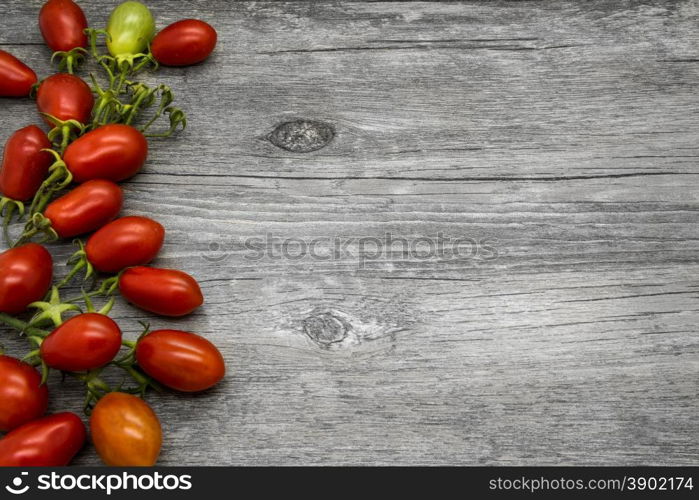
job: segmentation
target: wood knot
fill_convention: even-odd
[[[281,123],[268,135],[268,140],[276,146],[287,151],[299,153],[306,153],[318,150],[324,147],[334,138],[335,134],[334,128],[329,124],[317,121],[300,119]]]
[[[329,346],[343,341],[347,337],[351,327],[345,320],[332,312],[323,312],[309,316],[303,320],[303,327],[306,335],[321,346]]]

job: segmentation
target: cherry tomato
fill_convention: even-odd
[[[88,41],[84,31],[88,26],[85,15],[81,7],[71,0],[48,0],[41,9],[39,15],[39,25],[41,33],[48,47],[53,51],[63,51],[67,52],[77,47],[86,48]]]
[[[185,66],[195,64],[205,60],[214,49],[217,41],[217,33],[214,28],[204,21],[193,19],[186,19],[175,22],[159,32],[153,40],[151,47],[152,54],[159,63],[170,66]]]
[[[201,290],[196,280],[188,274],[177,270],[146,267],[141,266],[127,269],[121,274],[119,281],[119,287],[121,295],[135,306],[147,311],[160,315],[177,317],[187,315],[205,302]]]
[[[105,315],[97,313],[85,313],[73,317],[66,321],[50,333],[43,341],[40,347],[40,356],[47,365],[53,368],[69,372],[88,371],[103,366],[113,360],[119,351],[121,344],[122,333],[119,327],[112,319]]]
[[[91,90],[87,83],[77,76],[66,73],[57,73],[43,80],[40,84],[36,95],[37,108],[40,113],[47,114],[63,121],[74,120],[84,124],[89,122],[90,117],[94,103],[94,98]],[[47,124],[54,125],[51,121],[44,117]]]
[[[99,455],[105,464],[109,466],[151,466],[155,464],[159,455],[162,442],[162,430],[158,418],[149,405],[141,399],[134,395],[118,392],[111,392],[100,399],[94,408],[90,420],[90,425],[92,440]]]
[[[0,431],[9,431],[27,422],[40,417],[46,412],[48,401],[48,390],[46,385],[41,385],[41,374],[30,365],[12,357],[0,355]]]
[[[123,202],[123,193],[121,188],[113,182],[106,180],[90,180],[78,186],[63,196],[55,200],[47,206],[43,215],[51,221],[51,225],[60,238],[68,238],[93,231],[103,226],[116,217],[121,209]]]
[[[164,229],[162,225],[149,218],[137,216],[130,216],[117,219],[101,228],[88,239],[85,249],[88,259],[98,271],[109,273],[118,272],[127,267],[142,265],[147,263],[154,259],[162,246],[164,239]]]
[[[0,254],[0,312],[11,314],[17,314],[24,311],[30,303],[40,300],[44,297],[51,284],[53,272],[53,266],[51,254],[42,246],[34,243],[29,243],[7,250]]]
[[[6,51],[0,50],[0,97],[25,97],[29,95],[32,87],[37,81],[36,73],[18,59]]]
[[[139,340],[135,353],[137,362],[143,371],[164,385],[179,391],[188,392],[202,391],[211,387],[220,381],[225,373],[225,366],[223,357],[216,347],[208,340],[196,334],[177,330],[156,330],[148,334]]]
[[[86,429],[81,419],[73,413],[65,412],[44,417],[27,423],[13,430],[0,440],[0,466],[11,467],[43,466],[45,467],[66,466],[83,446],[86,439]]]
[[[143,53],[153,37],[155,30],[155,24],[152,14],[146,6],[136,1],[128,1],[121,4],[114,9],[109,17],[106,30],[108,34],[107,41],[107,47],[112,56],[131,55]]]
[[[63,158],[76,183],[80,183],[93,179],[105,179],[117,182],[124,180],[136,174],[146,161],[148,150],[148,143],[142,133],[133,127],[121,124],[110,124],[98,128],[83,135],[73,142],[66,148]]]
[[[41,150],[50,148],[51,144],[46,135],[40,128],[34,125],[30,125],[12,133],[5,146],[2,164],[0,168],[0,191],[5,197],[20,201],[26,201],[32,198],[46,177],[53,159],[50,153]]]

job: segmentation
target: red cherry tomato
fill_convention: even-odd
[[[86,48],[88,40],[84,31],[88,26],[85,15],[81,7],[71,0],[48,0],[41,9],[39,15],[39,25],[41,33],[48,47],[53,51],[69,51],[74,48],[79,47]]]
[[[196,334],[177,330],[156,330],[148,334],[138,341],[135,353],[137,362],[143,371],[164,385],[179,391],[192,392],[202,391],[211,387],[220,381],[225,373],[225,365],[223,357],[219,351],[210,341]]]
[[[44,216],[51,221],[51,225],[60,238],[68,238],[87,233],[98,229],[116,217],[121,209],[123,202],[123,193],[120,187],[113,182],[106,180],[90,180],[50,203],[44,211]]]
[[[124,180],[136,174],[146,161],[148,150],[148,143],[142,133],[133,127],[121,124],[110,124],[98,128],[81,136],[67,147],[63,158],[76,183],[80,183],[93,179],[105,179],[117,182]]]
[[[5,432],[13,429],[27,422],[40,417],[46,412],[48,401],[48,390],[46,385],[41,385],[41,374],[30,365],[12,357],[0,355],[0,431]]]
[[[111,392],[100,399],[94,408],[90,420],[90,425],[92,440],[99,455],[105,464],[109,466],[151,466],[155,464],[159,455],[162,442],[162,429],[157,416],[146,402],[133,395],[119,392]]]
[[[24,311],[30,303],[40,300],[44,297],[50,286],[53,274],[53,266],[51,254],[42,246],[34,243],[30,243],[10,249],[0,254],[0,312],[11,314],[17,314]]]
[[[98,271],[109,273],[114,273],[128,267],[142,265],[147,263],[154,259],[162,246],[164,239],[164,229],[162,225],[149,218],[137,216],[130,216],[117,219],[101,228],[89,238],[85,247],[87,258]]]
[[[36,73],[14,56],[5,51],[0,50],[0,97],[24,97],[29,95],[32,87],[37,81]]]
[[[185,66],[198,63],[206,59],[214,49],[217,41],[217,33],[214,28],[205,22],[194,19],[186,19],[175,22],[159,32],[151,43],[151,53],[160,64],[171,66]]]
[[[43,361],[49,366],[56,369],[73,372],[90,370],[103,366],[113,360],[119,351],[121,344],[122,333],[119,327],[112,319],[105,315],[97,313],[84,313],[71,318],[51,332],[43,341],[40,348],[40,355]]]
[[[89,122],[90,117],[94,103],[94,98],[91,90],[87,83],[77,76],[66,73],[57,73],[43,80],[40,84],[36,95],[37,108],[39,112],[50,115],[62,121],[75,120],[84,124]],[[44,117],[47,124],[53,126],[54,124]]]
[[[86,431],[85,426],[79,417],[73,413],[65,412],[44,417],[27,423],[13,430],[0,440],[0,466],[11,467],[43,466],[47,467],[66,466],[85,443],[86,437]]]
[[[27,201],[33,197],[47,175],[50,166],[53,160],[51,154],[41,150],[50,148],[51,144],[46,135],[40,128],[34,125],[30,125],[12,133],[5,146],[2,164],[0,168],[0,191],[5,197],[20,201]]]
[[[120,292],[123,297],[137,307],[156,314],[175,317],[187,315],[202,304],[204,300],[200,287],[195,279],[182,271],[168,269],[145,267],[140,266],[127,269],[121,274],[119,281]]]

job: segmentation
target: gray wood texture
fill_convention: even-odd
[[[145,171],[126,183],[126,213],[151,215],[167,226],[167,243],[156,265],[186,269],[200,280],[208,303],[183,321],[159,319],[120,303],[114,315],[130,337],[138,334],[137,320],[199,332],[219,344],[230,370],[222,385],[200,396],[154,395],[149,399],[163,421],[165,439],[161,465],[285,464],[564,464],[699,464],[699,336],[698,144],[699,6],[695,1],[656,1],[403,3],[150,1],[159,28],[184,16],[205,19],[218,29],[220,43],[210,61],[187,69],[163,69],[153,77],[174,87],[179,105],[189,112],[189,128],[175,139],[154,141]],[[399,250],[363,263],[356,244],[339,260],[250,258],[245,238],[383,238],[386,233],[412,240],[439,235],[493,240],[497,259],[411,256]],[[10,0],[0,25],[0,44],[47,76],[49,54],[34,26],[41,1]],[[0,99],[0,139],[37,118],[31,101]],[[79,387],[52,377],[52,410],[79,409]],[[320,128],[279,130],[274,141],[297,141],[298,148],[281,149],[268,140],[276,127],[293,119],[320,123]],[[114,1],[82,1],[92,26],[102,26]],[[3,344],[18,355],[23,345],[3,329]],[[87,447],[75,463],[99,464],[93,449]],[[72,252],[68,244],[54,246],[58,260]],[[301,152],[329,139],[325,147]]]

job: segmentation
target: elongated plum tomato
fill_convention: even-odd
[[[31,421],[13,430],[0,440],[0,466],[11,467],[43,466],[45,467],[66,466],[83,446],[86,439],[86,431],[85,426],[79,417],[73,413],[65,412],[55,414]]]
[[[94,408],[90,420],[90,425],[92,440],[99,455],[105,464],[109,466],[151,466],[155,464],[159,455],[162,442],[162,432],[160,423],[156,415],[148,404],[136,396],[119,392],[111,392],[100,399]]]
[[[88,40],[84,30],[88,27],[85,15],[81,7],[72,0],[48,0],[41,9],[39,15],[39,25],[41,33],[48,47],[53,51],[63,51],[67,52],[77,47],[86,48]]]
[[[112,124],[102,126],[81,136],[66,148],[63,159],[72,175],[75,182],[80,183],[93,179],[105,179],[117,182],[124,180],[136,174],[146,161],[148,150],[148,143],[142,133],[133,127],[121,124]]]
[[[85,247],[87,258],[98,271],[109,273],[115,273],[132,266],[138,266],[148,263],[156,256],[163,244],[165,231],[162,225],[151,219],[139,216],[129,216],[117,219],[102,227],[89,238]]]
[[[40,113],[52,116],[62,121],[75,120],[83,124],[89,121],[94,103],[94,98],[91,90],[87,83],[77,76],[66,73],[57,73],[43,80],[38,87],[36,98],[37,108]],[[44,116],[47,125],[54,126],[52,122]]]
[[[151,45],[151,53],[159,63],[169,66],[185,66],[195,64],[205,60],[214,49],[217,41],[217,34],[214,28],[204,21],[193,19],[184,19],[176,22],[161,30],[154,38]]]
[[[19,201],[26,201],[33,198],[44,179],[53,160],[52,156],[42,149],[50,148],[51,144],[46,135],[40,128],[34,125],[30,125],[12,133],[5,146],[2,163],[0,167],[0,191],[5,197]]]
[[[44,216],[50,220],[52,227],[60,238],[69,238],[97,230],[115,218],[121,210],[123,202],[123,193],[121,188],[112,181],[104,180],[90,180],[78,186],[71,191],[50,203],[44,211]]]
[[[37,370],[30,365],[12,357],[0,355],[0,432],[5,432],[13,429],[27,422],[40,417],[45,413],[48,403],[48,390],[46,385],[41,385],[41,376]]]
[[[112,56],[125,56],[143,53],[152,39],[155,31],[155,24],[152,14],[144,4],[134,1],[126,1],[115,8],[110,15],[106,29],[108,35],[107,40],[107,48]]]
[[[176,330],[156,330],[146,335],[138,341],[135,353],[138,364],[146,373],[162,384],[179,391],[188,392],[202,391],[211,387],[220,381],[225,373],[225,365],[223,357],[216,347],[208,340],[193,333]]]
[[[21,61],[6,51],[0,50],[0,97],[25,97],[29,95],[32,87],[37,81],[37,77],[35,72]]]
[[[52,331],[43,341],[40,347],[40,355],[43,361],[50,367],[64,371],[74,372],[91,370],[105,365],[114,359],[121,346],[122,333],[119,327],[112,319],[105,315],[97,313],[84,313],[71,318]]]
[[[51,255],[43,246],[33,243],[29,243],[24,245],[10,249],[0,254],[0,312],[11,314],[17,314],[24,311],[30,303],[41,300],[49,289],[53,274],[53,264]]]
[[[122,296],[134,305],[142,309],[159,315],[177,317],[187,315],[202,304],[204,300],[201,290],[196,280],[188,274],[177,270],[138,266],[127,269],[120,275],[119,284],[119,289]]]

